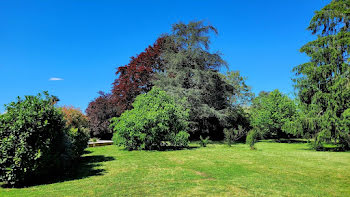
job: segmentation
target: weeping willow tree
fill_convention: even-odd
[[[324,143],[333,143],[344,149],[350,149],[350,74],[349,55],[350,33],[350,0],[334,0],[319,11],[317,11],[312,19],[308,28],[314,35],[317,35],[317,39],[308,43],[302,47],[300,51],[306,54],[310,57],[310,61],[294,68],[293,70],[296,74],[295,82],[295,86],[298,91],[302,111],[299,118],[294,124],[295,132],[302,133],[315,138],[314,147],[317,149],[322,149]]]
[[[212,53],[209,49],[211,33],[217,34],[217,30],[212,26],[206,25],[201,21],[195,21],[187,24],[181,23],[173,24],[172,33],[163,37],[167,38],[167,45],[164,50],[162,56],[165,67],[163,72],[158,73],[158,81],[154,84],[160,87],[176,98],[186,98],[187,103],[183,103],[190,111],[190,125],[192,132],[192,137],[199,137],[199,135],[209,135],[214,139],[218,139],[223,138],[223,127],[229,127],[228,124],[233,123],[232,119],[239,119],[238,115],[234,115],[232,104],[232,96],[243,97],[249,92],[249,88],[244,84],[244,81],[237,72],[230,72],[227,76],[219,73],[219,69],[227,66],[226,62],[221,58],[220,53],[216,52]]]

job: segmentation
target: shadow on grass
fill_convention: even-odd
[[[184,147],[168,146],[163,146],[159,147],[153,147],[149,149],[142,149],[142,151],[155,151],[155,152],[159,151],[163,152],[161,151],[175,151],[188,150],[197,149],[201,147],[199,146],[194,146]],[[123,148],[119,150],[126,151],[141,151],[137,149],[131,149]]]
[[[158,150],[161,151],[171,151],[186,150],[190,150],[200,148],[199,146],[194,146],[184,147],[186,148],[182,147],[178,147],[166,146],[164,147],[160,147],[162,148]]]
[[[27,183],[20,185],[16,186],[16,188],[20,188],[29,187],[40,185],[49,184],[74,180],[82,179],[93,176],[99,176],[104,174],[106,170],[102,169],[95,169],[102,165],[102,162],[106,162],[111,161],[116,159],[113,157],[108,157],[101,155],[86,155],[88,156],[83,156],[74,164],[73,164],[71,168],[67,170],[60,174],[54,173],[50,175],[43,177],[36,178]],[[85,154],[92,153],[89,151],[85,151]],[[0,186],[5,188],[9,186],[5,185]]]
[[[320,152],[343,152],[350,153],[350,150],[345,150],[341,147],[322,147],[315,149],[310,145],[307,146],[309,147],[298,149],[301,150],[306,150]]]
[[[259,142],[274,143],[292,143],[290,144],[297,143],[308,143],[308,141],[304,139],[268,139],[264,140],[259,140]]]

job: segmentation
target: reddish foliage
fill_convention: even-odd
[[[119,67],[116,73],[118,77],[113,83],[112,94],[106,94],[100,91],[100,96],[90,103],[86,111],[87,115],[89,118],[89,125],[91,132],[91,136],[95,136],[106,139],[111,138],[112,134],[112,131],[109,127],[110,122],[109,121],[110,118],[119,116],[124,111],[132,108],[132,103],[137,95],[148,92],[153,86],[152,79],[153,81],[155,71],[162,70],[163,64],[160,56],[165,43],[166,38],[162,37],[155,42],[153,46],[149,46],[146,50],[135,57],[131,57],[130,63],[124,66]]]
[[[88,120],[87,116],[84,115],[79,108],[76,108],[72,106],[64,106],[60,108],[63,114],[64,114],[64,118],[66,121],[66,126],[69,127],[78,128],[82,127],[87,128],[88,126]]]
[[[116,99],[119,106],[122,111],[127,110],[132,108],[131,104],[132,104],[136,96],[142,93],[148,92],[153,86],[152,81],[154,78],[154,71],[162,69],[162,62],[160,56],[166,39],[162,37],[157,39],[153,46],[149,46],[146,50],[135,57],[131,57],[131,60],[129,64],[118,68],[116,75],[120,75],[113,84],[113,88],[112,91],[113,95]]]
[[[88,117],[89,123],[89,127],[91,132],[91,136],[100,137],[98,138],[105,139],[111,139],[112,135],[112,129],[109,128],[109,124],[110,124],[109,120],[114,117],[116,117],[120,115],[120,111],[118,106],[115,100],[111,94],[106,94],[102,92],[99,92],[100,96],[93,101],[89,103],[87,110],[86,108],[86,113]]]

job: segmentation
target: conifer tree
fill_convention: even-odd
[[[213,53],[209,50],[210,40],[209,36],[211,32],[217,34],[217,30],[212,26],[206,25],[201,21],[197,21],[186,24],[182,23],[174,24],[172,30],[171,34],[166,36],[167,39],[162,56],[164,63],[164,71],[158,73],[157,80],[155,84],[177,98],[187,98],[186,106],[190,111],[190,116],[192,133],[192,137],[198,137],[202,132],[211,135],[211,139],[223,138],[223,134],[222,130],[228,122],[232,105],[231,105],[229,96],[234,95],[234,87],[228,83],[225,77],[219,73],[219,69],[227,65],[218,52]]]
[[[303,115],[300,121],[300,128],[305,132],[315,137],[315,149],[321,149],[324,142],[332,142],[338,144],[345,149],[350,149],[350,126],[349,122],[350,106],[350,67],[349,63],[350,25],[350,0],[334,0],[319,11],[315,12],[315,16],[312,19],[308,28],[314,35],[317,35],[317,39],[308,43],[302,47],[300,51],[307,54],[310,58],[309,62],[300,65],[294,68],[297,76],[294,80],[296,84],[295,85],[298,91],[300,100],[304,106]]]

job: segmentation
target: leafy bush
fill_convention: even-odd
[[[169,143],[173,146],[188,146],[188,139],[189,135],[187,133],[188,121],[188,111],[184,110],[182,106],[175,103],[175,100],[159,88],[153,87],[153,89],[148,93],[137,96],[133,105],[134,109],[126,111],[118,118],[113,118],[111,122],[111,126],[115,132],[113,139],[114,143],[121,146],[125,146],[128,150],[143,149],[159,149]]]
[[[206,147],[209,142],[210,142],[209,137],[208,135],[206,138],[203,138],[201,135],[200,137],[200,142],[199,143],[201,147]]]
[[[54,106],[57,98],[44,91],[44,95],[39,94],[36,96],[26,96],[25,99],[18,98],[18,100],[5,106],[7,113],[0,115],[0,182],[3,181],[6,185],[18,186],[30,182],[42,181],[45,178],[62,172],[73,164],[73,163],[83,152],[87,145],[87,129],[82,127],[74,128],[74,124],[78,125],[83,122],[77,122],[74,115],[71,122],[65,117],[59,109]]]
[[[246,144],[248,144],[252,150],[256,149],[255,146],[254,146],[257,141],[258,136],[258,132],[255,130],[251,130],[250,132],[249,130],[246,140]]]
[[[67,137],[68,137],[71,144],[70,149],[73,158],[79,157],[79,156],[83,154],[84,150],[87,146],[88,142],[90,135],[89,137],[88,121],[87,117],[78,109],[77,108],[64,106],[64,107],[60,108],[64,116],[64,119],[66,123],[67,131]]]
[[[251,126],[263,137],[278,139],[283,138],[288,138],[292,135],[297,135],[293,129],[293,127],[283,125],[288,124],[294,120],[297,115],[297,110],[295,102],[285,95],[277,89],[271,92],[261,92],[258,97],[253,100],[251,111]]]
[[[181,131],[175,135],[174,133],[170,136],[170,140],[175,147],[188,147],[189,142],[189,138],[190,134],[186,132],[182,131]]]
[[[232,128],[228,129],[226,127],[224,130],[225,142],[230,146],[238,140],[247,134],[246,130],[240,125],[239,125],[237,129]]]
[[[60,165],[61,159],[60,160],[61,153],[65,151],[65,147],[61,144],[65,144],[65,123],[61,113],[53,105],[52,98],[46,91],[43,99],[42,95],[34,96],[26,96],[24,100],[18,98],[18,101],[6,105],[6,113],[0,116],[0,180],[9,185],[13,185],[22,183],[28,179],[47,173],[52,169]]]

